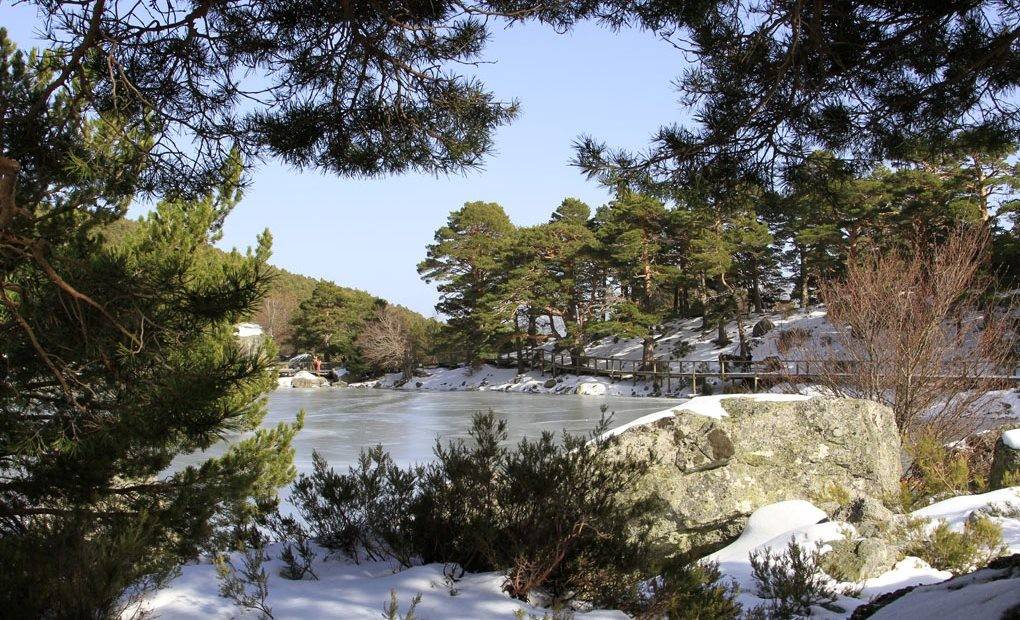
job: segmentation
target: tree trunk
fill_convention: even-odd
[[[800,302],[802,308],[807,308],[810,301],[809,297],[807,260],[805,248],[799,248],[800,266]]]
[[[760,279],[757,258],[752,258],[751,266],[752,270],[752,301],[754,306],[755,312],[760,313],[764,311],[761,292]]]
[[[516,344],[517,364],[517,370],[518,374],[522,374],[526,369],[525,365],[523,339],[519,334],[515,339]]]
[[[701,303],[701,314],[702,322],[701,329],[708,329],[708,302],[707,285],[704,274],[703,272],[700,276],[700,283],[698,291],[699,300]]]
[[[650,369],[654,361],[654,348],[655,340],[652,335],[647,335],[643,341],[642,361],[641,365],[643,369]]]

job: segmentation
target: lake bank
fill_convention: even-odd
[[[639,379],[617,379],[601,376],[559,373],[554,377],[551,373],[532,370],[521,373],[512,368],[500,368],[487,363],[475,370],[468,367],[424,369],[425,376],[417,376],[405,381],[400,373],[390,373],[376,380],[349,384],[354,388],[381,388],[412,392],[462,392],[466,391],[556,395],[573,395],[591,397],[641,397],[686,398],[691,396],[688,385],[673,384],[670,391],[661,386],[657,389],[651,381]]]

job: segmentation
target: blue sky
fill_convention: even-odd
[[[450,212],[471,199],[499,202],[516,224],[525,225],[542,222],[564,197],[575,195],[594,207],[608,200],[608,193],[569,165],[572,141],[582,134],[590,134],[614,146],[641,148],[658,126],[683,116],[670,82],[684,71],[683,55],[651,34],[629,31],[614,33],[589,23],[561,36],[541,26],[527,25],[495,32],[484,56],[495,63],[480,66],[476,72],[501,99],[519,99],[523,109],[517,121],[497,132],[496,150],[481,171],[450,177],[411,175],[358,181],[296,170],[271,160],[252,171],[247,196],[227,220],[221,247],[246,246],[266,227],[274,235],[274,264],[292,271],[360,288],[428,315],[433,313],[436,291],[417,277],[416,265],[424,256],[425,246]],[[0,22],[21,46],[31,45],[35,9],[0,0]]]

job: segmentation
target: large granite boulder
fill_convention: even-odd
[[[778,395],[759,395],[752,397],[700,397],[647,424],[633,426],[620,434],[620,449],[654,453],[659,461],[632,491],[642,497],[657,496],[664,507],[652,533],[659,554],[690,553],[699,558],[739,536],[750,514],[762,506],[789,499],[812,499],[836,489],[846,497],[884,499],[898,493],[900,473],[900,440],[891,409],[866,400],[826,398],[799,399]]]
[[[1003,433],[998,440],[995,445],[989,479],[989,488],[993,490],[1009,486],[1020,485],[1020,429],[1013,429]]]
[[[575,389],[575,393],[579,395],[592,396],[604,396],[607,392],[607,388],[605,384],[597,381],[587,381],[578,383]]]
[[[306,371],[299,371],[291,380],[291,387],[296,388],[313,388],[322,387],[327,385],[330,383],[326,379]]]

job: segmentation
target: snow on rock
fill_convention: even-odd
[[[631,429],[651,424],[659,420],[671,417],[683,413],[691,413],[711,418],[719,419],[727,414],[721,404],[721,400],[733,398],[745,398],[761,402],[781,402],[806,400],[812,397],[807,395],[789,394],[757,393],[759,394],[731,394],[695,397],[673,408],[645,415],[628,423],[607,431],[606,436],[615,436]]]
[[[1004,445],[1014,450],[1020,450],[1020,428],[1007,431],[1003,433],[1002,438]]]
[[[659,420],[676,416],[675,409],[668,409],[662,411],[656,412],[642,416],[628,423],[613,428],[606,432],[603,436],[608,437],[619,435],[631,429],[651,424]]]
[[[758,596],[750,561],[751,554],[766,552],[776,554],[785,553],[792,540],[809,552],[841,538],[849,525],[826,521],[828,515],[809,502],[801,500],[788,500],[759,508],[750,517],[744,531],[738,539],[726,547],[703,559],[718,563],[719,569],[726,578],[736,583],[740,589],[738,601],[745,609],[749,610],[768,602]],[[851,608],[861,603],[843,596],[840,602],[844,608]],[[824,615],[825,610],[817,610]]]
[[[329,382],[324,378],[307,371],[302,370],[294,374],[290,379],[289,386],[297,388],[310,388],[326,386]]]
[[[771,541],[783,539],[782,548],[786,545],[793,534],[798,530],[821,523],[827,519],[827,514],[806,500],[787,500],[762,507],[752,513],[743,532],[738,539],[724,548],[706,557],[707,560],[718,562],[722,565],[731,563],[742,564],[746,563],[750,553],[765,546],[771,546]]]
[[[675,413],[688,412],[707,417],[719,419],[727,415],[722,405],[723,400],[734,398],[744,398],[762,402],[783,402],[808,400],[812,396],[797,394],[756,393],[758,394],[727,394],[696,397],[674,409]]]
[[[635,494],[654,497],[663,507],[652,517],[656,534],[649,552],[664,555],[714,550],[739,536],[753,511],[776,502],[813,497],[827,485],[835,485],[856,497],[878,499],[898,491],[901,472],[899,436],[892,411],[879,404],[858,400],[764,394],[752,397],[703,397],[672,409],[639,419],[617,434],[620,444],[613,450],[655,455],[655,461],[635,485]]]
[[[966,617],[977,618],[999,618],[1002,611],[1020,603],[1020,570],[1014,570],[1015,577],[1010,579],[995,578],[983,571],[959,577],[947,583],[941,583],[953,577],[952,573],[935,569],[917,557],[905,557],[887,572],[858,584],[862,592],[856,600],[843,595],[836,603],[847,611],[844,615],[816,609],[822,617],[843,618],[850,614],[854,608],[878,596],[910,586],[922,586],[914,594],[884,608],[872,618],[923,618],[930,620]],[[767,602],[757,596],[750,560],[751,553],[770,550],[774,553],[785,552],[791,539],[809,552],[819,547],[824,553],[827,543],[854,532],[853,525],[828,520],[825,513],[806,500],[790,500],[764,506],[752,513],[741,536],[722,549],[703,558],[717,563],[725,578],[736,582],[740,589],[739,601],[747,610]],[[911,516],[931,520],[933,524],[942,519],[958,530],[974,511],[992,508],[1020,508],[1020,486],[978,495],[954,497],[913,512]],[[1020,519],[1008,517],[993,517],[1003,528],[1004,541],[1011,553],[1020,553]],[[957,588],[963,584],[971,585],[961,591]],[[968,613],[957,613],[960,608]]]
[[[895,591],[905,587],[919,585],[927,585],[941,582],[952,577],[952,573],[948,571],[937,570],[919,558],[911,556],[899,561],[893,568],[879,576],[864,581],[861,593],[861,598],[867,600],[889,592]]]
[[[575,393],[579,395],[592,396],[604,396],[608,392],[606,383],[595,381],[586,381],[576,384]]]
[[[1003,541],[1012,553],[1020,553],[1020,519],[993,515],[994,513],[1020,509],[1020,487],[1010,487],[982,494],[949,498],[913,512],[912,516],[931,520],[932,524],[943,521],[956,531],[963,531],[964,525],[970,515],[975,511],[988,508],[993,514],[990,518],[1003,528]]]

